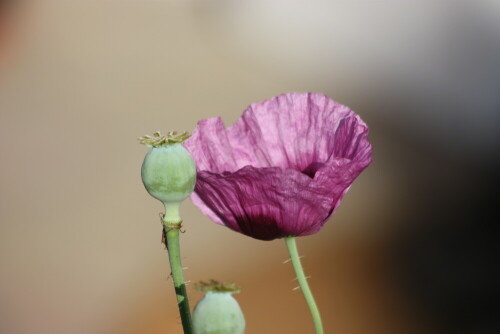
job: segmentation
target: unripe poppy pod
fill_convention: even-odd
[[[227,286],[211,280],[210,282],[200,289],[206,291],[205,296],[199,301],[194,310],[193,315],[193,326],[194,334],[243,334],[245,329],[245,320],[241,309],[236,299],[231,295],[239,290],[233,290]]]
[[[180,203],[185,199],[193,192],[196,180],[196,166],[189,152],[181,144],[185,137],[190,135],[184,134],[170,133],[166,136],[162,136],[157,132],[153,137],[145,136],[140,139],[142,143],[152,147],[150,151],[146,154],[141,171],[142,180],[145,187],[149,194],[163,203],[166,209],[165,216],[165,221],[172,223],[176,223],[180,222],[180,218],[178,214]]]

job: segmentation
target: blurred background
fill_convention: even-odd
[[[200,119],[221,115],[228,126],[236,120],[247,105],[286,92],[322,92],[355,110],[370,125],[375,162],[357,179],[337,213],[318,234],[297,240],[307,274],[321,310],[327,333],[344,334],[449,333],[498,333],[498,280],[494,250],[498,239],[497,185],[499,165],[500,73],[500,2],[493,0],[352,1],[202,0],[48,0],[0,1],[0,334],[131,334],[182,333],[165,251],[161,243],[160,204],[147,194],[140,180],[140,167],[146,150],[135,138],[159,130],[192,130]],[[187,200],[182,209],[186,230],[181,239],[187,279],[193,282],[206,279],[233,280],[245,288],[237,297],[247,318],[247,333],[313,333],[313,327],[300,291],[292,291],[296,284],[283,241],[264,242],[250,239],[210,222]],[[188,286],[192,305],[202,296]]]

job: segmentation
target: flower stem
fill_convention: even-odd
[[[182,323],[184,334],[193,334],[190,309],[188,299],[183,273],[180,254],[179,233],[179,229],[168,227],[164,225],[165,244],[167,248],[170,264],[176,295],[178,305]]]
[[[316,334],[324,334],[323,327],[319,311],[309,286],[299,257],[296,242],[295,237],[285,237],[285,242],[287,246],[291,259],[294,270],[301,290],[307,303],[310,310],[312,316]]]

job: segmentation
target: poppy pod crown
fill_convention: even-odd
[[[371,163],[371,146],[368,140],[368,127],[353,111],[322,94],[304,93],[292,93],[278,96],[268,100],[250,105],[233,125],[227,128],[220,117],[200,121],[191,138],[185,142],[185,146],[192,155],[197,165],[198,177],[194,192],[191,196],[194,203],[215,222],[257,239],[268,240],[290,236],[303,236],[316,233],[335,211],[352,182]]]

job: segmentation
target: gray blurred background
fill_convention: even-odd
[[[146,150],[135,138],[155,131],[192,130],[200,119],[219,116],[232,125],[247,105],[286,92],[322,92],[354,110],[369,124],[374,151],[374,163],[356,181],[337,212],[320,233],[297,240],[309,279],[323,315],[327,334],[498,333],[497,311],[498,277],[494,275],[494,251],[498,238],[497,181],[499,164],[500,72],[500,2],[493,0],[354,1],[340,0],[321,1],[235,0],[202,1],[132,0],[0,1],[0,334],[131,334],[182,333],[158,219],[162,206],[145,192],[140,179],[140,166]],[[283,241],[264,242],[250,239],[210,222],[188,201],[182,206],[186,232],[182,236],[182,248],[188,280],[233,280],[245,287],[237,297],[247,317],[247,333],[313,333],[312,324],[300,291],[292,291],[296,284]],[[189,288],[193,306],[202,295]]]

